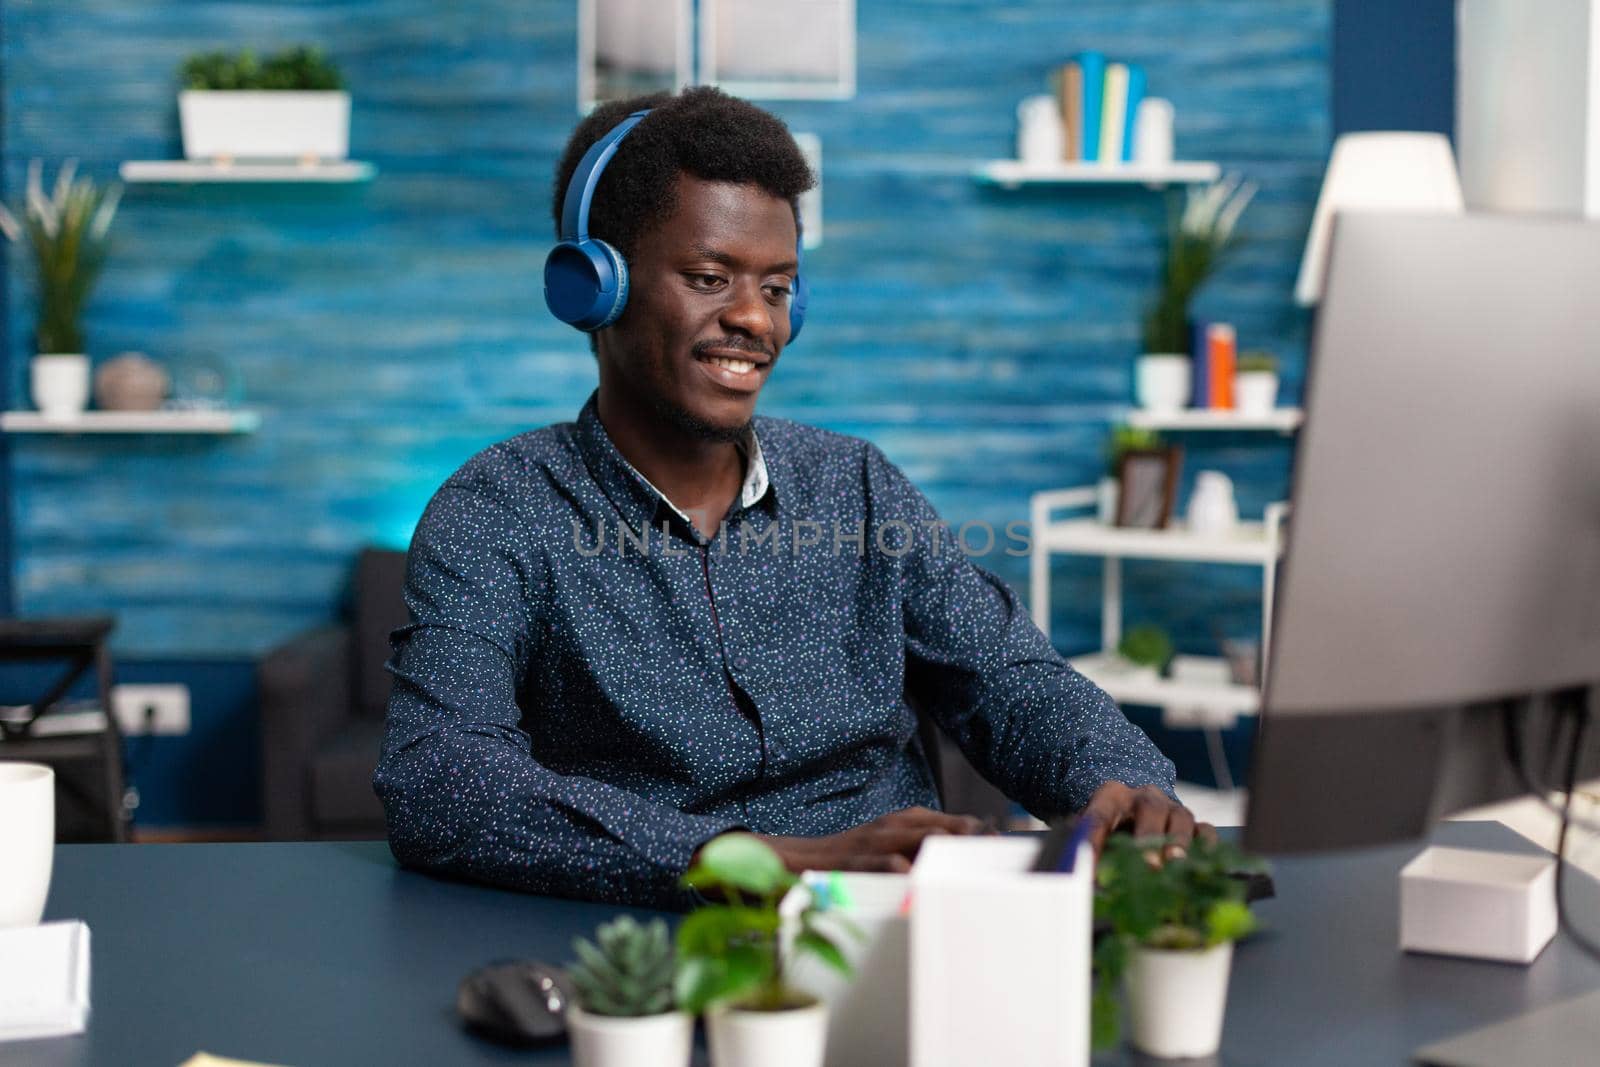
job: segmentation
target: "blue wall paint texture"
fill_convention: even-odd
[[[77,158],[103,178],[122,160],[178,157],[175,69],[195,49],[318,42],[341,63],[354,96],[352,155],[380,167],[369,186],[133,186],[116,224],[116,249],[87,322],[95,358],[134,348],[165,360],[208,355],[226,360],[265,423],[257,435],[219,439],[39,437],[13,440],[14,591],[19,613],[116,612],[123,658],[246,659],[335,613],[354,553],[363,543],[403,544],[433,488],[476,449],[525,429],[573,417],[596,379],[584,339],[547,316],[540,290],[553,164],[574,122],[576,4],[563,0],[434,4],[403,0],[271,4],[190,0],[140,5],[9,0],[5,10],[5,188],[15,195],[30,157]],[[970,180],[975,162],[1011,154],[1016,101],[1043,88],[1049,67],[1090,47],[1146,66],[1152,91],[1176,102],[1180,156],[1216,160],[1261,184],[1237,253],[1200,300],[1200,314],[1237,323],[1242,345],[1282,356],[1289,399],[1299,396],[1307,325],[1289,298],[1329,141],[1330,0],[858,0],[858,97],[845,103],[769,103],[795,129],[819,133],[824,145],[825,244],[807,259],[814,295],[805,338],[786,354],[763,398],[763,410],[871,438],[902,466],[951,523],[1024,519],[1030,491],[1095,481],[1107,426],[1129,400],[1140,313],[1153,292],[1167,203],[1143,188],[991,189]],[[1258,622],[1258,571],[1150,563],[1127,568],[1128,618],[1172,627],[1184,650],[1212,651],[1218,634],[1252,633]],[[1286,493],[1291,443],[1272,436],[1186,437],[1188,471],[1216,467],[1234,476],[1247,517]],[[1065,560],[1054,569],[1057,644],[1070,653],[1097,643],[1099,565]],[[12,395],[22,396],[34,301],[14,248],[6,338]],[[996,551],[985,563],[1025,589],[1025,561]]]

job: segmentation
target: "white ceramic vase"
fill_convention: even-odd
[[[691,1055],[694,1017],[682,1012],[673,1012],[641,1017],[613,1017],[587,1013],[575,1004],[567,1008],[566,1021],[575,1067],[687,1067]]]
[[[179,93],[180,126],[186,159],[342,160],[347,157],[351,103],[349,94],[342,91],[210,91],[186,90]]]
[[[1129,1015],[1129,1040],[1134,1047],[1152,1056],[1167,1058],[1192,1058],[1212,1056],[1220,1049],[1233,945],[1229,942],[1202,950],[1180,951],[1135,947],[1131,952],[1125,977]]]
[[[1200,471],[1196,477],[1187,512],[1187,523],[1191,532],[1205,536],[1223,536],[1233,533],[1239,525],[1239,515],[1232,481],[1222,471]]]
[[[0,762],[0,928],[39,924],[44,912],[52,870],[55,827],[54,806],[54,771],[41,763]]]
[[[1279,382],[1277,373],[1262,371],[1251,371],[1237,374],[1235,385],[1235,398],[1237,410],[1242,414],[1252,416],[1269,416],[1276,406]]]
[[[1136,364],[1135,391],[1139,406],[1148,411],[1169,414],[1177,413],[1189,404],[1192,394],[1192,361],[1186,354],[1152,353],[1139,356]]]
[[[79,414],[86,408],[90,394],[90,361],[87,355],[79,353],[45,353],[35,355],[30,362],[30,391],[35,405],[42,414],[49,418],[67,419]]]
[[[822,1067],[826,1049],[828,1012],[825,1003],[818,1002],[806,1007],[775,1012],[717,1009],[707,1014],[707,1034],[712,1067]]]

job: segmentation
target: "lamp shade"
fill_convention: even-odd
[[[1455,214],[1464,212],[1463,194],[1450,142],[1443,134],[1415,132],[1367,132],[1342,135],[1336,141],[1317,203],[1294,295],[1302,306],[1315,305],[1322,296],[1328,245],[1335,213],[1344,210]]]

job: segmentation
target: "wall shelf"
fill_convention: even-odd
[[[1131,163],[1105,164],[1094,162],[1064,162],[1052,165],[1029,164],[1016,160],[994,160],[982,164],[973,171],[975,180],[1010,190],[1026,185],[1098,185],[1131,184],[1160,188],[1175,184],[1203,184],[1218,180],[1222,171],[1219,163],[1207,161],[1179,161],[1158,165]]]
[[[1286,434],[1294,432],[1303,424],[1304,410],[1298,407],[1280,407],[1265,415],[1247,415],[1230,410],[1187,409],[1172,413],[1152,412],[1136,408],[1127,412],[1124,421],[1130,426],[1141,429],[1172,431],[1272,431]]]
[[[253,433],[260,427],[261,417],[258,412],[243,410],[222,411],[159,411],[137,412],[89,411],[65,418],[49,417],[37,411],[9,411],[0,413],[0,431],[8,433],[55,434],[195,434],[228,435]]]
[[[193,184],[198,183],[356,183],[369,181],[377,174],[374,164],[356,161],[332,161],[311,163],[287,162],[222,162],[198,160],[171,160],[167,161],[124,161],[118,169],[122,180],[131,183]]]
[[[1067,657],[1071,665],[1120,704],[1160,707],[1178,712],[1186,725],[1231,725],[1238,716],[1259,713],[1261,695],[1257,687],[1224,682],[1198,681],[1179,678],[1154,676],[1154,670],[1130,669],[1117,653],[1103,651]]]

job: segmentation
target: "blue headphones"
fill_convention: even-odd
[[[560,241],[547,256],[544,274],[544,291],[547,305],[556,318],[588,333],[613,324],[625,309],[629,293],[628,266],[619,252],[607,242],[589,236],[588,225],[591,203],[600,177],[624,137],[649,113],[649,109],[634,112],[591,146],[578,163],[564,197]],[[789,306],[790,344],[799,336],[803,324],[809,293],[799,269],[801,243],[797,234],[796,257],[797,267]]]

